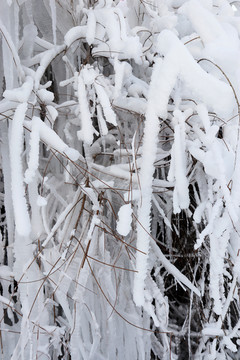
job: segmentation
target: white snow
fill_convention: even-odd
[[[96,82],[94,84],[99,101],[103,109],[103,112],[107,122],[112,124],[115,126],[117,126],[116,116],[110,104],[110,102],[105,90],[104,90],[103,86],[99,85],[96,80]]]
[[[171,156],[171,164],[168,176],[168,181],[174,181],[175,179],[175,184],[173,196],[173,201],[174,213],[180,213],[181,209],[185,209],[189,206],[188,181],[186,175],[187,170],[186,167],[186,159],[185,124],[185,115],[178,110],[174,110],[174,117],[172,121],[174,124],[174,143],[172,147]]]
[[[37,69],[35,73],[35,77],[34,79],[35,81],[34,86],[35,90],[38,90],[39,88],[40,81],[47,67],[56,56],[65,50],[66,46],[64,45],[59,45],[61,46],[56,46],[48,50],[41,54],[40,59],[40,64]],[[44,94],[44,92],[41,94],[46,97],[46,100],[50,100],[49,99],[50,94]]]
[[[1,3],[0,18],[1,56],[0,69],[3,97],[0,103],[0,140],[2,176],[0,199],[7,215],[2,214],[1,225],[5,230],[0,237],[0,260],[9,265],[0,267],[1,284],[0,315],[6,313],[13,324],[10,328],[6,321],[1,322],[2,357],[9,359],[59,356],[66,331],[71,334],[68,348],[72,358],[111,359],[148,359],[152,350],[158,358],[177,357],[178,343],[169,348],[171,336],[186,336],[189,358],[218,359],[228,355],[236,358],[239,346],[240,320],[232,321],[232,308],[239,308],[240,251],[239,246],[240,222],[240,150],[239,139],[240,59],[240,7],[237,1],[219,0],[169,0],[165,1],[109,0],[90,1],[36,0],[8,0]],[[199,333],[193,333],[195,296],[203,297]],[[22,316],[15,316],[11,308],[16,306],[9,295],[10,286],[16,293]],[[46,80],[46,70],[51,68],[55,82]],[[180,285],[185,292],[186,302],[177,296]],[[43,105],[47,113],[43,122],[40,118],[39,112]],[[51,315],[61,305],[62,314]],[[179,313],[188,315],[183,323],[179,317]],[[176,295],[173,303],[170,297],[173,287]],[[185,266],[186,255],[192,260]],[[18,288],[12,283],[18,280]]]
[[[121,97],[114,100],[113,104],[116,108],[123,109],[127,110],[131,112],[135,112],[137,114],[145,114],[146,110],[147,104],[146,100],[142,98],[126,97]]]
[[[100,133],[102,136],[107,135],[108,131],[108,130],[105,119],[104,119],[102,111],[102,108],[98,103],[97,108],[97,114],[99,129]]]
[[[122,87],[123,79],[125,71],[126,66],[127,66],[125,62],[120,62],[116,56],[114,59],[115,83],[114,96],[114,98],[116,98],[120,95]]]
[[[94,129],[92,125],[91,115],[88,107],[87,92],[86,94],[85,84],[83,80],[81,73],[78,77],[78,94],[79,106],[81,118],[81,130],[77,132],[78,138],[83,141],[90,145],[92,144],[93,138]]]
[[[158,99],[158,114],[165,119],[167,115],[167,105],[169,97],[178,77],[184,82],[187,90],[191,92],[191,96],[190,97],[206,104],[210,110],[212,110],[220,115],[220,116],[227,117],[232,115],[232,110],[234,107],[234,96],[232,90],[229,85],[204,71],[196,62],[188,51],[174,33],[168,30],[163,30],[158,38],[158,49],[159,53],[165,56],[163,62],[161,75],[162,79],[161,92],[165,95]]]
[[[96,211],[100,209],[99,204],[99,203],[96,193],[91,187],[81,186],[81,190],[88,196],[91,201],[92,201],[94,210]]]
[[[94,41],[95,37],[96,27],[96,19],[93,10],[89,10],[87,14],[88,16],[87,28],[86,35],[86,39],[89,45],[92,45]]]
[[[14,309],[14,303],[10,300],[6,298],[5,297],[0,295],[0,302],[8,306],[8,307],[12,307],[10,308]]]
[[[202,6],[201,2],[196,0],[192,0],[190,1],[186,1],[184,5],[179,9],[179,13],[186,14],[193,25],[195,30],[199,35],[204,43],[212,42],[217,38],[226,35],[222,27],[214,14]]]
[[[205,131],[208,131],[210,127],[210,120],[209,118],[207,109],[205,105],[203,104],[198,104],[197,107],[197,111],[199,116],[202,121],[203,125],[205,129]]]
[[[141,196],[138,204],[137,223],[137,242],[136,246],[138,250],[136,254],[136,270],[139,271],[135,274],[134,281],[133,295],[135,303],[139,306],[144,305],[145,300],[144,297],[144,284],[148,270],[148,259],[150,247],[150,213],[151,209],[152,187],[154,168],[154,163],[156,156],[159,127],[159,121],[157,113],[159,109],[158,106],[159,102],[156,102],[156,93],[160,92],[159,86],[161,86],[161,62],[157,62],[154,67],[151,79],[148,98],[148,102],[144,132],[142,151],[141,167],[139,176]]]
[[[39,118],[33,116],[32,123],[29,145],[30,143],[30,150],[28,164],[28,168],[25,173],[25,177],[24,180],[28,185],[34,178],[39,165],[39,142],[40,138],[39,131]]]
[[[202,330],[203,335],[210,336],[223,336],[224,333],[222,329],[219,329],[216,325],[218,324],[210,324]]]
[[[132,216],[132,210],[130,202],[129,204],[122,205],[119,210],[118,213],[117,230],[119,234],[123,236],[127,236],[131,230]]]
[[[21,87],[11,90],[5,90],[3,94],[4,98],[10,101],[14,101],[22,103],[23,102],[27,102],[31,94],[33,87],[33,79],[29,76],[27,76],[25,80],[25,81]]]
[[[70,45],[77,40],[81,40],[80,39],[85,37],[86,35],[87,30],[87,26],[77,26],[72,28],[67,32],[67,33],[64,38],[65,43],[68,47],[72,46]]]
[[[71,148],[63,142],[63,141],[57,134],[54,130],[47,126],[47,124],[42,121],[39,117],[33,117],[33,121],[29,121],[25,120],[24,124],[28,129],[32,131],[33,123],[35,128],[39,135],[39,138],[49,146],[49,147],[54,149],[63,154],[66,153],[66,154],[72,161],[76,161],[79,158],[80,154],[78,151]],[[36,136],[34,139],[34,144],[36,144]],[[36,152],[34,156],[35,162],[36,160]],[[33,148],[36,149],[36,147]]]
[[[96,29],[96,38],[103,37],[105,33],[109,41],[100,42],[96,48],[96,50],[99,54],[113,51],[114,53],[118,53],[118,58],[121,59],[132,58],[137,64],[141,64],[142,47],[138,36],[133,36],[133,34],[129,32],[124,19],[123,11],[118,7],[113,8],[109,7],[109,8],[102,9],[100,8],[94,11],[96,21],[100,23],[105,22],[105,26],[104,30],[102,27]],[[72,35],[73,39],[77,35]],[[104,32],[101,35],[100,31]]]
[[[42,197],[43,196],[38,195],[37,201],[37,205],[40,207],[46,206],[47,205],[47,201],[46,198]]]
[[[67,156],[69,158],[73,161],[77,161],[79,159],[80,155],[80,153],[76,150],[72,148],[68,147],[64,150],[64,152]]]
[[[48,112],[48,116],[50,116],[51,121],[53,124],[56,119],[58,115],[58,110],[57,112],[56,108],[51,105],[47,105],[46,107]]]
[[[37,93],[42,103],[47,104],[52,103],[52,102],[54,99],[54,94],[51,92],[45,89],[39,89]]]
[[[13,205],[16,227],[16,229],[19,235],[26,236],[30,234],[31,228],[30,220],[28,212],[26,200],[25,195],[25,190],[23,180],[23,167],[22,163],[23,141],[23,127],[24,119],[27,109],[27,103],[23,103],[18,106],[15,111],[13,119],[11,128],[10,143],[10,153],[11,173],[11,177],[12,195]]]

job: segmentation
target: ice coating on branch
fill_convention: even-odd
[[[25,190],[23,180],[22,152],[23,150],[23,127],[24,119],[27,109],[27,103],[24,103],[17,106],[12,123],[10,143],[10,152],[11,174],[12,195],[13,205],[16,227],[18,234],[22,236],[28,236],[31,230],[31,225],[29,216],[27,206],[25,195]]]
[[[131,204],[126,204],[122,206],[121,206],[118,213],[117,230],[119,234],[123,236],[127,236],[131,230],[132,216],[132,211]]]

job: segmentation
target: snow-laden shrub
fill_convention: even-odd
[[[1,197],[0,308],[1,317],[0,338],[2,359],[120,359],[239,359],[239,311],[240,239],[239,210],[240,198],[239,181],[240,175],[239,118],[240,51],[239,2],[224,0],[150,0],[146,1],[136,0],[3,0],[0,12],[0,75],[2,94],[0,105]]]

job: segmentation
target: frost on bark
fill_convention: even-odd
[[[240,263],[240,189],[239,104],[240,66],[240,14],[238,1],[218,0],[151,0],[147,1],[135,0],[6,0],[1,2],[0,19],[0,81],[1,85],[0,118],[1,179],[0,188],[1,213],[0,234],[0,359],[80,359],[239,359],[240,312],[239,289]]]

